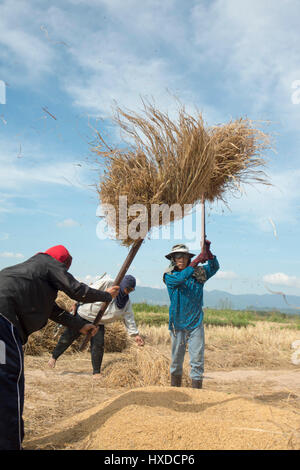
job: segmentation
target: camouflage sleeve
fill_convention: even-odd
[[[207,280],[207,275],[206,270],[202,267],[204,266],[197,266],[194,268],[194,272],[193,277],[200,283],[205,283]]]

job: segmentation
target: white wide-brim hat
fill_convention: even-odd
[[[179,253],[183,253],[188,254],[191,258],[195,256],[195,254],[189,252],[189,250],[187,246],[183,244],[177,244],[179,245],[175,245],[172,247],[172,251],[168,254],[164,256],[168,259],[171,260],[174,254]]]

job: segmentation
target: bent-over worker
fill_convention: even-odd
[[[42,253],[38,253],[22,263],[8,267],[0,271],[0,450],[21,450],[24,434],[23,415],[24,393],[24,359],[22,346],[26,343],[29,335],[45,326],[49,319],[66,326],[72,327],[76,331],[85,334],[89,332],[94,335],[99,330],[86,319],[75,317],[59,308],[55,302],[59,289],[75,300],[83,302],[105,301],[110,302],[118,293],[120,287],[116,286],[110,288],[105,292],[93,289],[83,283],[77,281],[68,271],[72,262],[72,258],[65,246],[59,245],[53,247]]]

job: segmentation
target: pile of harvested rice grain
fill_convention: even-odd
[[[215,450],[293,449],[300,448],[299,416],[296,412],[268,406],[236,395],[206,390],[197,390],[189,388],[153,387],[135,389],[122,394],[60,423],[57,428],[41,438],[28,442],[27,449],[73,449],[96,450],[100,449],[125,450],[157,449],[162,450]]]

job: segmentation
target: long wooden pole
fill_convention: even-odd
[[[201,231],[201,251],[204,252],[206,236],[206,229],[205,210],[205,195],[203,195],[201,199],[202,216],[201,218],[202,222]]]
[[[120,285],[120,284],[134,259],[136,255],[144,240],[145,239],[138,239],[132,246],[119,272],[117,276],[114,281],[114,285]],[[110,302],[105,302],[101,308],[95,319],[93,323],[94,325],[98,325],[100,323],[101,319],[105,312]],[[80,351],[84,351],[88,343],[91,338],[91,334],[89,332],[85,337],[79,349]]]

